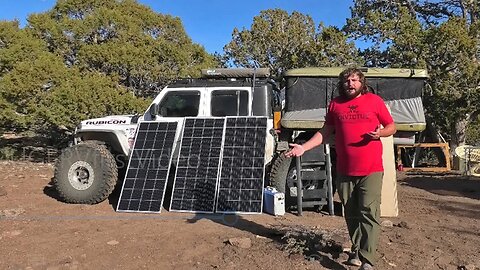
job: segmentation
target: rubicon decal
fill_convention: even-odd
[[[118,124],[127,124],[127,120],[113,119],[109,120],[104,120],[88,121],[87,120],[86,125],[101,125]]]

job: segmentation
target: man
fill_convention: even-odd
[[[387,137],[394,134],[396,130],[392,117],[382,99],[378,96],[369,92],[365,76],[358,68],[348,68],[340,73],[338,85],[339,96],[333,99],[330,104],[324,127],[320,130],[309,140],[302,145],[296,144],[291,144],[291,149],[286,153],[286,157],[301,156],[305,152],[319,145],[332,134],[335,133],[335,147],[337,155],[337,187],[340,198],[345,210],[345,218],[352,244],[351,252],[348,263],[359,266],[363,269],[373,269],[374,260],[380,229],[380,200],[383,174],[382,147],[380,137]]]

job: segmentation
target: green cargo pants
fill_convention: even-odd
[[[373,265],[375,262],[375,256],[380,230],[380,207],[383,172],[376,172],[366,176],[349,176],[341,175],[337,176],[337,185],[338,193],[344,208],[345,218],[352,244],[352,251],[358,251],[361,259],[368,262]]]

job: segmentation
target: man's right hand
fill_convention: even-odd
[[[285,153],[285,156],[288,157],[292,157],[301,156],[303,155],[305,151],[302,145],[298,144],[294,144],[292,143],[288,145],[290,145],[291,149]]]

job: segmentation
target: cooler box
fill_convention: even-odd
[[[263,207],[264,212],[277,216],[286,214],[285,213],[285,197],[284,193],[280,192],[278,192],[275,188],[271,187],[266,187],[264,190],[264,200]]]

